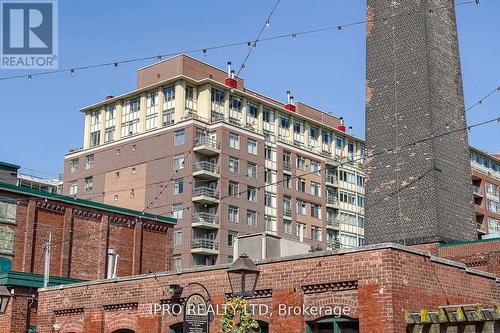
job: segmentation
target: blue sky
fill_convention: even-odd
[[[59,4],[59,56],[61,68],[167,53],[254,38],[273,5],[275,0],[225,0],[211,1],[189,0],[152,1],[84,0],[61,0]],[[96,69],[77,72],[74,76],[63,74],[0,82],[2,129],[0,133],[0,160],[19,164],[28,169],[34,169],[48,177],[55,177],[63,168],[63,157],[70,147],[81,147],[83,134],[83,115],[76,109],[103,99],[107,95],[115,95],[135,88],[135,70],[148,62],[139,62],[114,68]],[[260,43],[250,58],[242,75],[246,81],[246,86],[278,99],[286,100],[285,91],[291,89],[296,99],[345,117],[347,124],[353,126],[355,134],[364,137],[365,51],[365,26],[344,28],[342,33],[330,31],[269,42]],[[457,13],[466,106],[471,104],[500,84],[500,36],[500,0],[482,0],[479,9],[471,4],[457,7]],[[326,26],[337,25],[365,19],[365,0],[282,0],[263,37]],[[500,125],[496,123],[471,130],[470,144],[490,152],[500,152]],[[207,62],[223,68],[229,59],[237,67],[246,56],[247,46],[209,51],[207,58],[200,54],[191,54]],[[468,114],[469,124],[500,116],[500,93],[496,93]],[[0,70],[0,77],[28,73],[24,71]]]

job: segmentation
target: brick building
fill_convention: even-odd
[[[36,323],[36,316],[28,315],[36,312],[36,290],[42,286],[44,266],[44,244],[51,238],[50,284],[72,283],[77,280],[89,280],[109,278],[110,260],[110,252],[116,259],[116,276],[125,276],[169,270],[171,262],[173,229],[176,219],[148,214],[142,212],[74,198],[17,186],[10,184],[0,183],[0,286],[6,286],[14,295],[5,315],[0,315],[0,332],[25,332],[29,324]]]
[[[499,198],[500,188],[500,158],[496,155],[488,154],[478,149],[471,147],[470,154],[475,207],[476,221],[479,232],[483,235],[500,235],[500,202]]]
[[[81,109],[85,116],[84,143],[82,150],[69,152],[65,158],[64,193],[101,202],[175,217],[179,222],[175,229],[174,262],[176,266],[208,265],[231,262],[233,258],[233,247],[235,236],[263,232],[327,248],[349,247],[363,245],[364,179],[362,168],[364,147],[360,139],[345,131],[341,119],[299,102],[282,103],[245,88],[243,79],[230,79],[227,72],[181,54],[138,70],[136,90],[102,101]]]
[[[260,332],[337,332],[390,333],[413,332],[499,332],[498,314],[489,320],[444,322],[440,324],[425,323],[425,318],[420,325],[413,322],[415,313],[431,314],[438,310],[451,311],[464,304],[477,304],[486,309],[500,304],[500,281],[492,274],[478,271],[463,264],[434,256],[422,250],[394,244],[379,244],[351,250],[341,250],[341,253],[327,252],[269,260],[258,263],[261,272],[255,292],[249,301],[254,304],[266,304],[273,314],[256,315],[261,327]],[[210,298],[215,306],[222,304],[231,293],[227,273],[228,265],[218,265],[210,268],[192,268],[177,272],[158,273],[155,277],[144,275],[117,279],[112,281],[100,280],[44,289],[39,296],[38,326],[42,332],[76,333],[153,332],[181,332],[182,316],[154,314],[151,310],[156,304],[176,304],[192,293],[200,293],[206,299]],[[346,310],[340,318],[317,313],[286,314],[279,312],[280,304],[299,307],[306,306],[341,307]],[[177,302],[169,288],[174,283],[184,288]],[[220,315],[216,315],[211,325],[211,332],[220,332]],[[207,292],[197,286],[188,286],[192,282],[197,282],[206,286]]]

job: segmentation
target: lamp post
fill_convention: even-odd
[[[247,297],[252,296],[255,290],[260,272],[260,270],[250,258],[244,253],[242,253],[227,271],[231,288],[233,295],[238,296]]]
[[[0,286],[0,315],[5,313],[6,310],[11,297],[13,297],[12,296],[8,289],[4,286]]]

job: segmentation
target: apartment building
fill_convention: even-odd
[[[490,155],[476,148],[470,147],[470,155],[475,207],[476,221],[479,235],[483,237],[486,235],[500,235],[500,202],[499,198],[500,180],[500,159],[498,155]]]
[[[83,149],[65,155],[64,194],[176,218],[178,222],[174,235],[174,266],[209,265],[233,261],[233,245],[237,236],[263,232],[327,248],[354,247],[364,243],[364,207],[363,142],[346,131],[342,119],[299,102],[294,102],[291,96],[286,104],[245,88],[243,79],[232,77],[231,70],[225,71],[184,55],[180,55],[137,70],[137,89],[119,96],[109,96],[102,101],[81,109],[85,116],[84,142]]]

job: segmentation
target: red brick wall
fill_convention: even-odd
[[[340,254],[310,255],[293,260],[269,262],[259,265],[261,272],[257,289],[272,289],[272,297],[255,299],[250,302],[272,305],[275,315],[257,318],[268,323],[271,332],[303,332],[306,321],[319,319],[319,316],[280,316],[276,311],[279,304],[298,305],[350,305],[354,318],[359,318],[360,332],[381,333],[399,333],[405,330],[403,309],[417,311],[422,308],[435,309],[441,305],[478,303],[484,306],[491,306],[500,302],[500,289],[493,277],[469,272],[460,264],[441,263],[439,258],[431,257],[410,248],[381,246],[368,250],[362,250]],[[188,272],[180,274],[160,273],[157,280],[149,275],[109,282],[97,282],[41,292],[39,296],[38,320],[41,332],[48,331],[53,323],[66,323],[74,327],[83,322],[84,329],[74,329],[75,332],[110,332],[119,328],[129,328],[141,332],[158,332],[158,326],[162,325],[160,332],[169,332],[170,325],[181,322],[182,318],[171,316],[153,316],[148,313],[150,305],[169,298],[168,285],[175,283],[185,287],[191,282],[199,282],[209,289],[214,304],[223,304],[225,293],[230,291],[225,266],[212,269]],[[343,291],[330,291],[304,295],[302,285],[357,281],[357,288]],[[117,311],[104,311],[102,305],[127,303],[138,302],[137,309]],[[84,313],[71,316],[55,316],[53,310],[84,307]],[[198,287],[184,288],[183,296],[198,292],[205,293]],[[211,332],[220,332],[220,316],[213,321]]]

